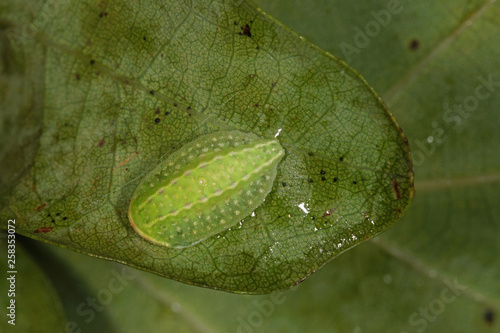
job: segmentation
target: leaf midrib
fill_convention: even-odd
[[[495,173],[487,174],[482,174],[466,177],[442,178],[431,179],[427,179],[422,181],[416,182],[416,190],[419,193],[433,192],[445,189],[454,189],[464,187],[478,186],[487,184],[491,184],[500,181],[500,171]]]
[[[444,281],[455,281],[451,277],[438,271],[426,262],[417,259],[413,256],[405,252],[398,247],[385,240],[380,239],[380,237],[376,237],[369,242],[374,244],[380,248],[392,257],[409,266],[417,272],[429,279],[431,279],[430,272],[433,271],[437,274],[432,280],[438,280],[441,285],[448,287]],[[496,299],[485,296],[484,294],[467,284],[460,282],[460,285],[465,285],[467,288],[461,291],[466,297],[473,301],[484,305],[487,307],[493,306],[500,309],[500,299]]]

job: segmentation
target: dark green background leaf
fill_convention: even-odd
[[[272,299],[270,295],[260,296],[233,295],[189,286],[146,274],[146,282],[118,293],[95,319],[107,318],[116,325],[114,332],[136,332],[146,323],[154,322],[153,330],[166,331],[165,321],[182,332],[235,332],[240,325],[248,324],[254,332],[388,332],[395,333],[434,332],[483,333],[500,332],[499,240],[500,208],[498,204],[500,160],[498,153],[500,97],[497,90],[468,117],[450,123],[443,120],[444,103],[452,104],[473,94],[479,85],[478,76],[491,76],[500,83],[498,46],[500,7],[498,2],[486,1],[448,0],[442,1],[424,0],[420,1],[402,1],[404,11],[392,18],[391,23],[350,61],[384,97],[407,133],[414,152],[421,151],[426,158],[416,166],[416,199],[402,220],[376,241],[367,242],[340,256],[297,287],[283,293],[284,302],[275,304],[272,312],[259,310]],[[362,28],[373,19],[370,11],[386,10],[388,1],[273,1],[259,2],[266,10],[323,48],[343,58],[340,43],[354,43],[355,27]],[[114,270],[120,271],[122,267],[51,247],[57,254],[46,258],[61,258],[61,265],[77,272],[81,282],[89,283],[93,291],[80,298],[79,302],[105,288]],[[465,287],[455,299],[434,315],[430,310],[431,305],[438,306],[443,292],[449,298],[447,280]],[[426,143],[430,154],[417,147],[432,135],[434,121],[445,130],[448,139],[439,145]],[[66,306],[84,332],[92,332],[85,320],[75,312],[76,306]],[[427,310],[433,320],[425,320],[426,326],[410,324],[410,315],[422,320],[421,309]],[[412,72],[412,84],[400,83]],[[411,46],[415,39],[420,42],[416,51]],[[131,293],[141,296],[137,303]],[[388,93],[398,86],[397,94]]]
[[[32,102],[36,115],[21,124],[17,131],[35,133],[33,140],[25,143],[29,149],[19,151],[18,144],[5,149],[7,159],[16,152],[22,156],[4,177],[4,204],[0,214],[3,218],[16,217],[21,234],[84,253],[121,262],[187,283],[235,292],[264,293],[288,288],[298,283],[337,255],[385,230],[401,216],[413,194],[413,177],[407,143],[400,129],[379,98],[358,74],[345,64],[312,45],[245,2],[171,1],[147,1],[140,6],[116,1],[101,3],[72,1],[53,8],[48,1],[32,19],[28,9],[18,10],[13,3],[3,14],[5,22],[4,34],[12,40],[12,50],[6,50],[6,80],[25,76],[26,82],[18,88],[24,95],[35,96]],[[130,198],[141,178],[163,158],[183,144],[202,134],[227,129],[250,131],[264,137],[277,136],[286,151],[273,189],[261,206],[236,227],[189,248],[175,249],[154,245],[140,238],[129,225],[127,214]],[[18,115],[20,106],[12,101],[16,95],[7,94],[4,99],[5,110]],[[32,37],[26,35],[26,26],[34,29]],[[16,132],[11,136],[20,140],[21,135]]]
[[[0,290],[2,294],[0,298],[0,304],[2,311],[2,317],[0,321],[0,332],[36,332],[45,333],[64,332],[66,324],[66,319],[61,302],[50,281],[41,269],[36,261],[32,259],[24,247],[19,241],[19,237],[7,239],[7,233],[2,231],[0,235],[0,248],[2,252],[0,259],[0,266],[2,270],[2,277],[0,281]],[[14,300],[14,309],[7,309],[12,306],[11,300]],[[8,258],[8,249],[12,250],[9,254],[14,256]],[[12,313],[16,316],[13,318],[6,315]],[[16,246],[7,248],[8,244]],[[8,324],[10,320],[14,325]],[[14,245],[13,240],[17,241]]]

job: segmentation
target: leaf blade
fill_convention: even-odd
[[[134,8],[126,4],[110,2],[105,9],[80,2],[63,6],[37,40],[46,50],[44,117],[41,144],[31,172],[16,189],[10,207],[2,211],[24,217],[21,232],[28,236],[92,255],[128,263],[133,266],[188,283],[236,292],[264,293],[293,286],[337,255],[386,229],[401,216],[413,194],[413,177],[408,145],[400,128],[379,98],[361,77],[344,63],[306,42],[277,22],[245,3],[235,4],[172,1],[168,9],[153,1],[150,6]],[[280,166],[277,181],[265,207],[261,207],[239,227],[184,250],[163,249],[148,243],[135,234],[129,225],[126,214],[130,197],[140,178],[160,159],[201,134],[227,128],[248,131],[271,139],[276,133],[287,154]],[[307,214],[299,206],[309,206]]]

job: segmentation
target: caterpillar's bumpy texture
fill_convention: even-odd
[[[135,231],[145,239],[159,245],[177,248],[188,247],[231,228],[261,205],[272,188],[277,171],[277,167],[285,152],[276,139],[265,139],[252,134],[239,131],[223,131],[199,137],[188,143],[172,154],[145,177],[138,186],[132,198],[129,208],[129,219]]]

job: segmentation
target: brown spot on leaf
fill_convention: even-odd
[[[484,313],[483,316],[484,320],[490,325],[492,325],[495,319],[494,313],[491,309],[487,309]]]
[[[105,142],[105,139],[101,139],[98,143],[97,145],[99,148],[104,146]]]
[[[294,286],[298,285],[304,281],[306,281],[304,280],[308,277],[306,276],[302,278],[294,284],[296,285]],[[314,270],[313,272],[309,273],[311,274],[315,272]]]
[[[400,191],[398,182],[395,180],[393,180],[392,183],[393,189],[396,195],[397,200],[400,200],[401,198],[401,193]]]
[[[253,37],[252,36],[250,29],[250,27],[247,23],[244,27],[241,27],[242,32],[238,33],[241,35],[244,35],[249,37]]]
[[[47,206],[47,205],[48,204],[44,203],[40,205],[35,208],[37,212],[38,211],[39,211]]]
[[[412,51],[418,50],[418,49],[420,45],[420,43],[418,39],[413,39],[410,43],[410,45],[409,46]]]
[[[331,215],[334,211],[334,209],[331,209],[327,210],[323,215],[322,213],[322,217],[326,217]]]
[[[45,233],[50,232],[52,231],[52,227],[41,227],[34,231],[34,233]]]
[[[136,152],[132,154],[132,155],[128,157],[123,161],[119,164],[118,165],[117,167],[122,167],[122,166],[127,164],[131,159],[137,155],[138,155],[139,152],[137,150]]]

